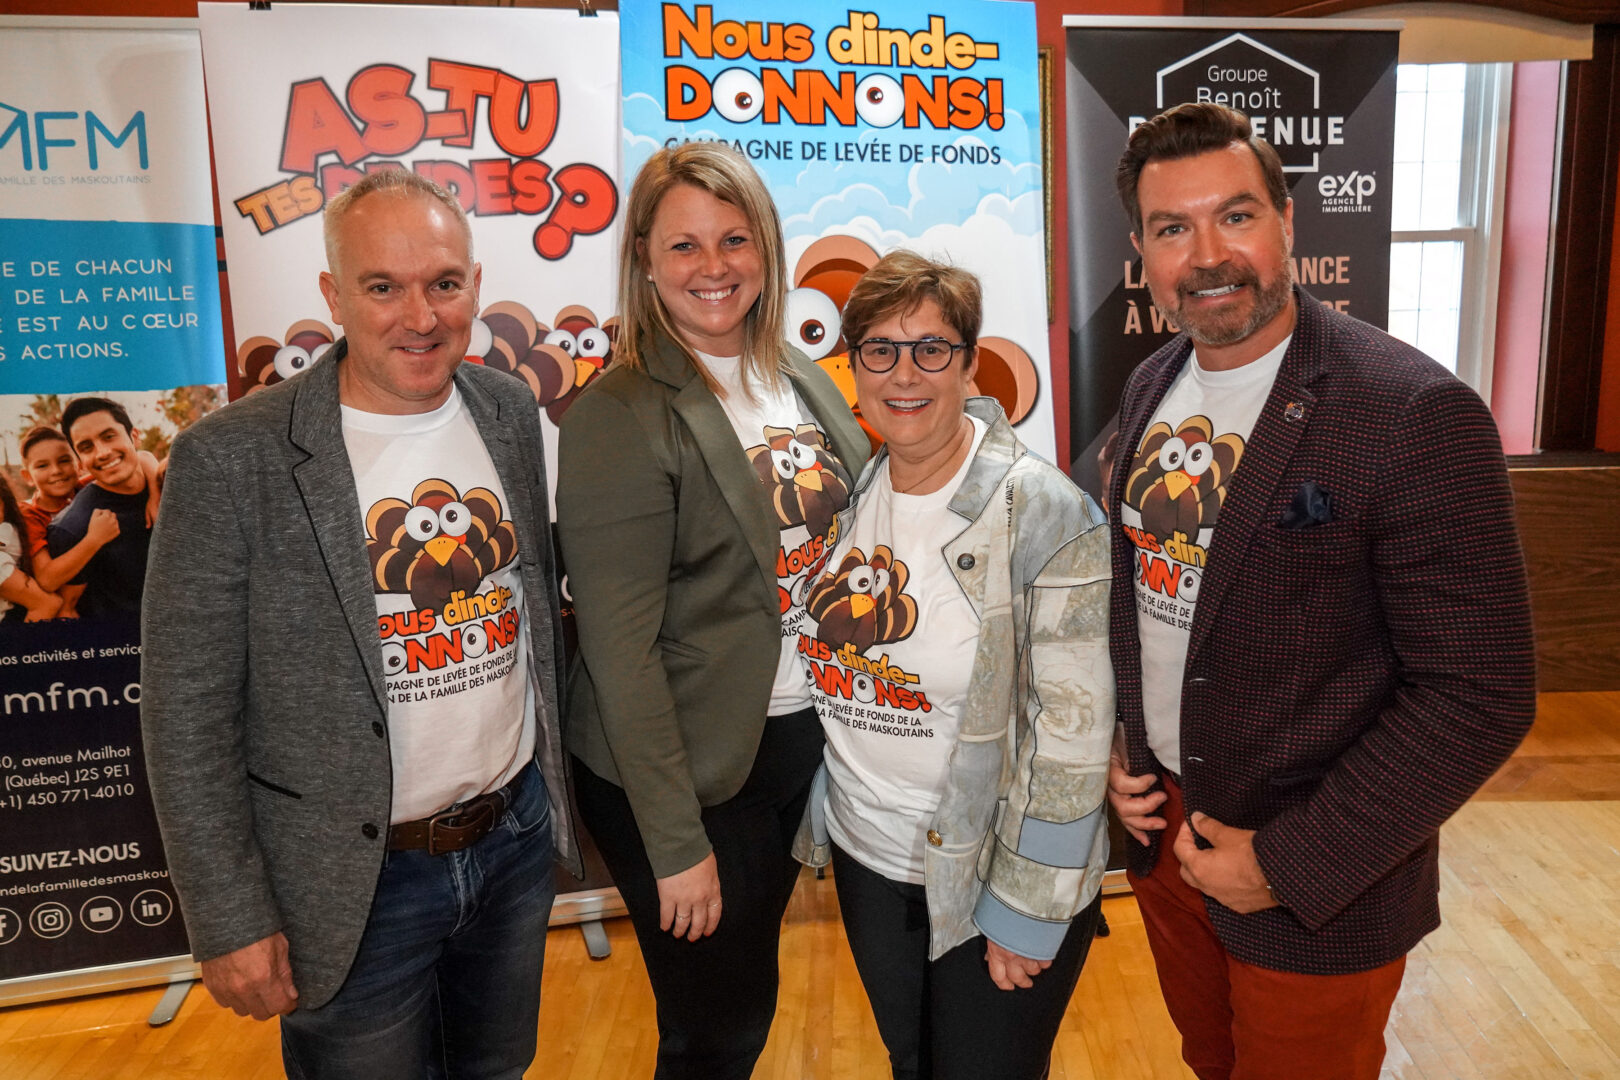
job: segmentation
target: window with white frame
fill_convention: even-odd
[[[1488,398],[1491,374],[1512,65],[1447,63],[1426,65],[1398,64],[1392,215],[1389,332],[1432,356]]]

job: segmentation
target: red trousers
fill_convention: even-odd
[[[1182,1038],[1182,1058],[1201,1080],[1377,1080],[1385,1052],[1383,1033],[1404,972],[1405,957],[1380,967],[1350,975],[1320,976],[1281,972],[1247,964],[1229,955],[1218,939],[1206,909],[1203,894],[1183,881],[1173,846],[1185,819],[1180,788],[1166,777],[1169,799],[1159,812],[1168,823],[1153,872],[1146,878],[1129,875],[1145,924],[1164,999]]]

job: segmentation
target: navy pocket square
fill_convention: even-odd
[[[1304,529],[1327,524],[1334,520],[1333,495],[1314,480],[1306,480],[1295,494],[1289,506],[1277,523],[1280,528],[1292,530]]]

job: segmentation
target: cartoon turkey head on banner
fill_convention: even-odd
[[[841,235],[827,235],[813,242],[800,257],[794,270],[794,286],[787,299],[787,339],[830,375],[867,433],[874,451],[882,441],[862,417],[856,396],[850,347],[841,334],[841,315],[856,282],[879,258],[878,252],[862,239]],[[982,335],[979,339],[979,367],[969,392],[994,397],[1001,405],[1010,423],[1017,424],[1033,409],[1040,387],[1034,363],[1025,349],[1006,338]]]

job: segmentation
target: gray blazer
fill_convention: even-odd
[[[341,429],[337,375],[347,347],[341,340],[327,359],[293,379],[250,396],[196,423],[173,442],[161,514],[153,534],[143,611],[142,718],[147,767],[171,872],[196,958],[211,959],[283,930],[302,1006],[317,1007],[329,1001],[346,976],[365,926],[386,843],[392,797],[383,662],[362,515]],[[538,702],[536,755],[548,785],[556,851],[578,873],[559,723],[561,651],[541,433],[534,399],[520,382],[480,365],[462,364],[454,377],[505,489],[518,541]]]
[[[780,655],[781,622],[776,568],[782,532],[762,485],[720,403],[678,346],[665,338],[645,357],[645,372],[615,365],[575,400],[559,429],[558,527],[580,636],[568,707],[568,746],[595,774],[625,788],[655,876],[666,877],[697,864],[711,851],[699,811],[736,795],[754,765]],[[870,444],[828,374],[792,350],[788,378],[853,477],[867,460]]]

